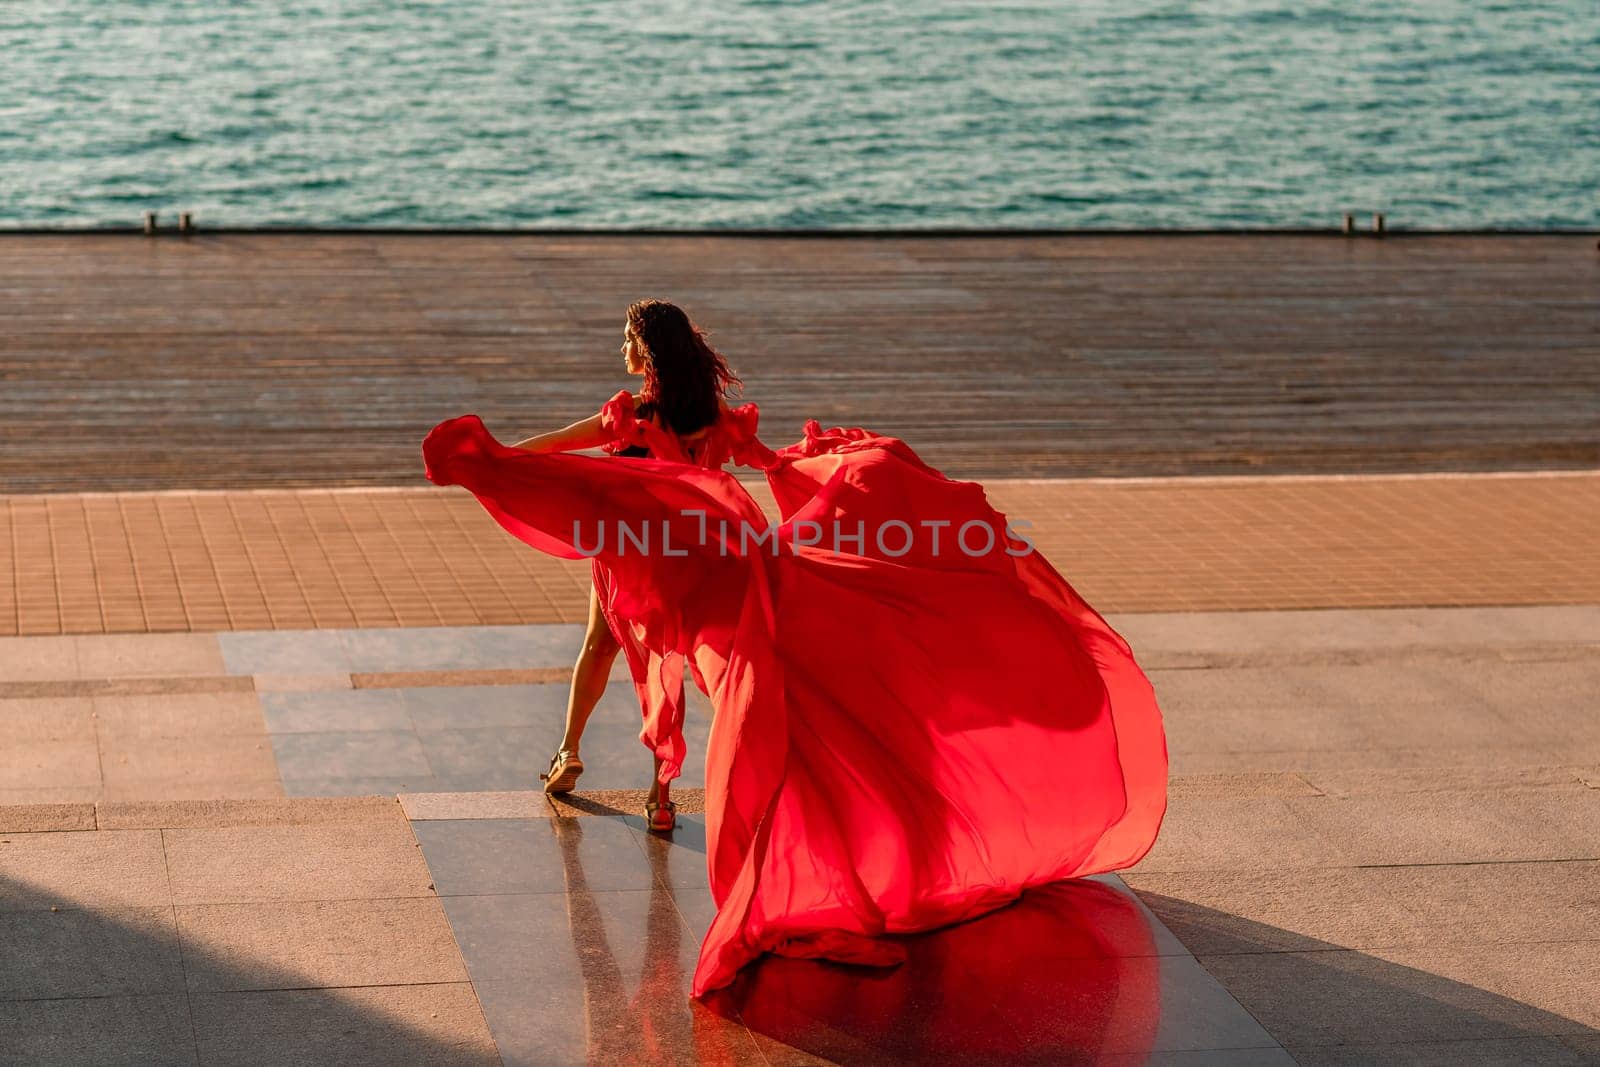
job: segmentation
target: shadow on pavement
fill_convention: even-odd
[[[500,1063],[487,1038],[470,985],[458,983],[321,988],[305,974],[251,959],[223,958],[179,942],[175,909],[169,905],[141,907],[82,907],[13,879],[0,882],[0,1064],[52,1065],[117,1064],[226,1064],[483,1065]],[[203,976],[203,990],[191,989],[195,975]]]

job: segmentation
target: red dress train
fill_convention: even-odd
[[[894,963],[901,949],[880,935],[932,929],[1000,907],[1031,886],[1130,866],[1152,846],[1165,808],[1167,753],[1154,691],[1127,644],[989,504],[980,485],[942,477],[902,441],[858,428],[823,429],[810,421],[800,442],[775,452],[758,441],[753,403],[730,409],[689,456],[674,436],[633,417],[631,398],[622,391],[601,410],[612,446],[645,445],[652,458],[620,460],[573,454],[536,454],[500,445],[474,415],[441,422],[423,443],[428,478],[468,488],[506,530],[537,549],[568,559],[591,555],[605,613],[627,653],[645,717],[641,739],[664,758],[661,779],[676,777],[684,757],[679,682],[685,663],[714,706],[705,777],[710,888],[719,910],[704,940],[693,984],[696,997],[722,986],[762,952],[864,963]],[[774,523],[722,464],[728,460],[764,470],[781,514]]]

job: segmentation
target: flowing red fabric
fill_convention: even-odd
[[[1027,887],[1130,866],[1152,846],[1165,809],[1167,756],[1156,694],[1126,643],[989,504],[980,484],[946,479],[900,440],[863,429],[806,426],[802,441],[775,452],[759,442],[754,404],[730,409],[690,455],[671,434],[633,418],[631,397],[621,391],[601,411],[613,445],[646,444],[649,459],[533,453],[501,445],[471,414],[440,423],[422,445],[429,480],[466,487],[507,531],[537,549],[569,559],[590,555],[606,616],[627,651],[645,719],[641,739],[665,759],[662,780],[676,776],[683,757],[681,698],[676,685],[685,663],[715,708],[706,761],[707,852],[711,892],[719,910],[704,940],[692,988],[696,997],[730,983],[743,965],[765,952],[873,964],[897,963],[902,949],[881,935],[933,929],[1009,904]],[[764,470],[781,515],[771,521],[735,478],[717,468],[729,460]]]

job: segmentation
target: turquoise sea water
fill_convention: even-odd
[[[0,226],[134,224],[143,210],[194,211],[201,225],[801,227],[1215,227],[1335,225],[1341,211],[1385,211],[1395,227],[1592,227],[1600,225],[1600,0],[1511,2],[1235,0],[1190,3],[718,0],[440,0],[249,0],[209,3],[150,0],[11,0],[0,5]]]

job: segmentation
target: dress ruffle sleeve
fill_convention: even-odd
[[[757,438],[759,410],[755,403],[747,403],[730,409],[722,416],[729,449],[729,458],[738,465],[764,470],[769,468],[776,462],[777,454]]]
[[[602,429],[612,435],[612,440],[601,446],[603,451],[614,454],[632,446],[648,446],[644,424],[636,417],[634,397],[626,390],[620,390],[601,407],[599,414]]]

